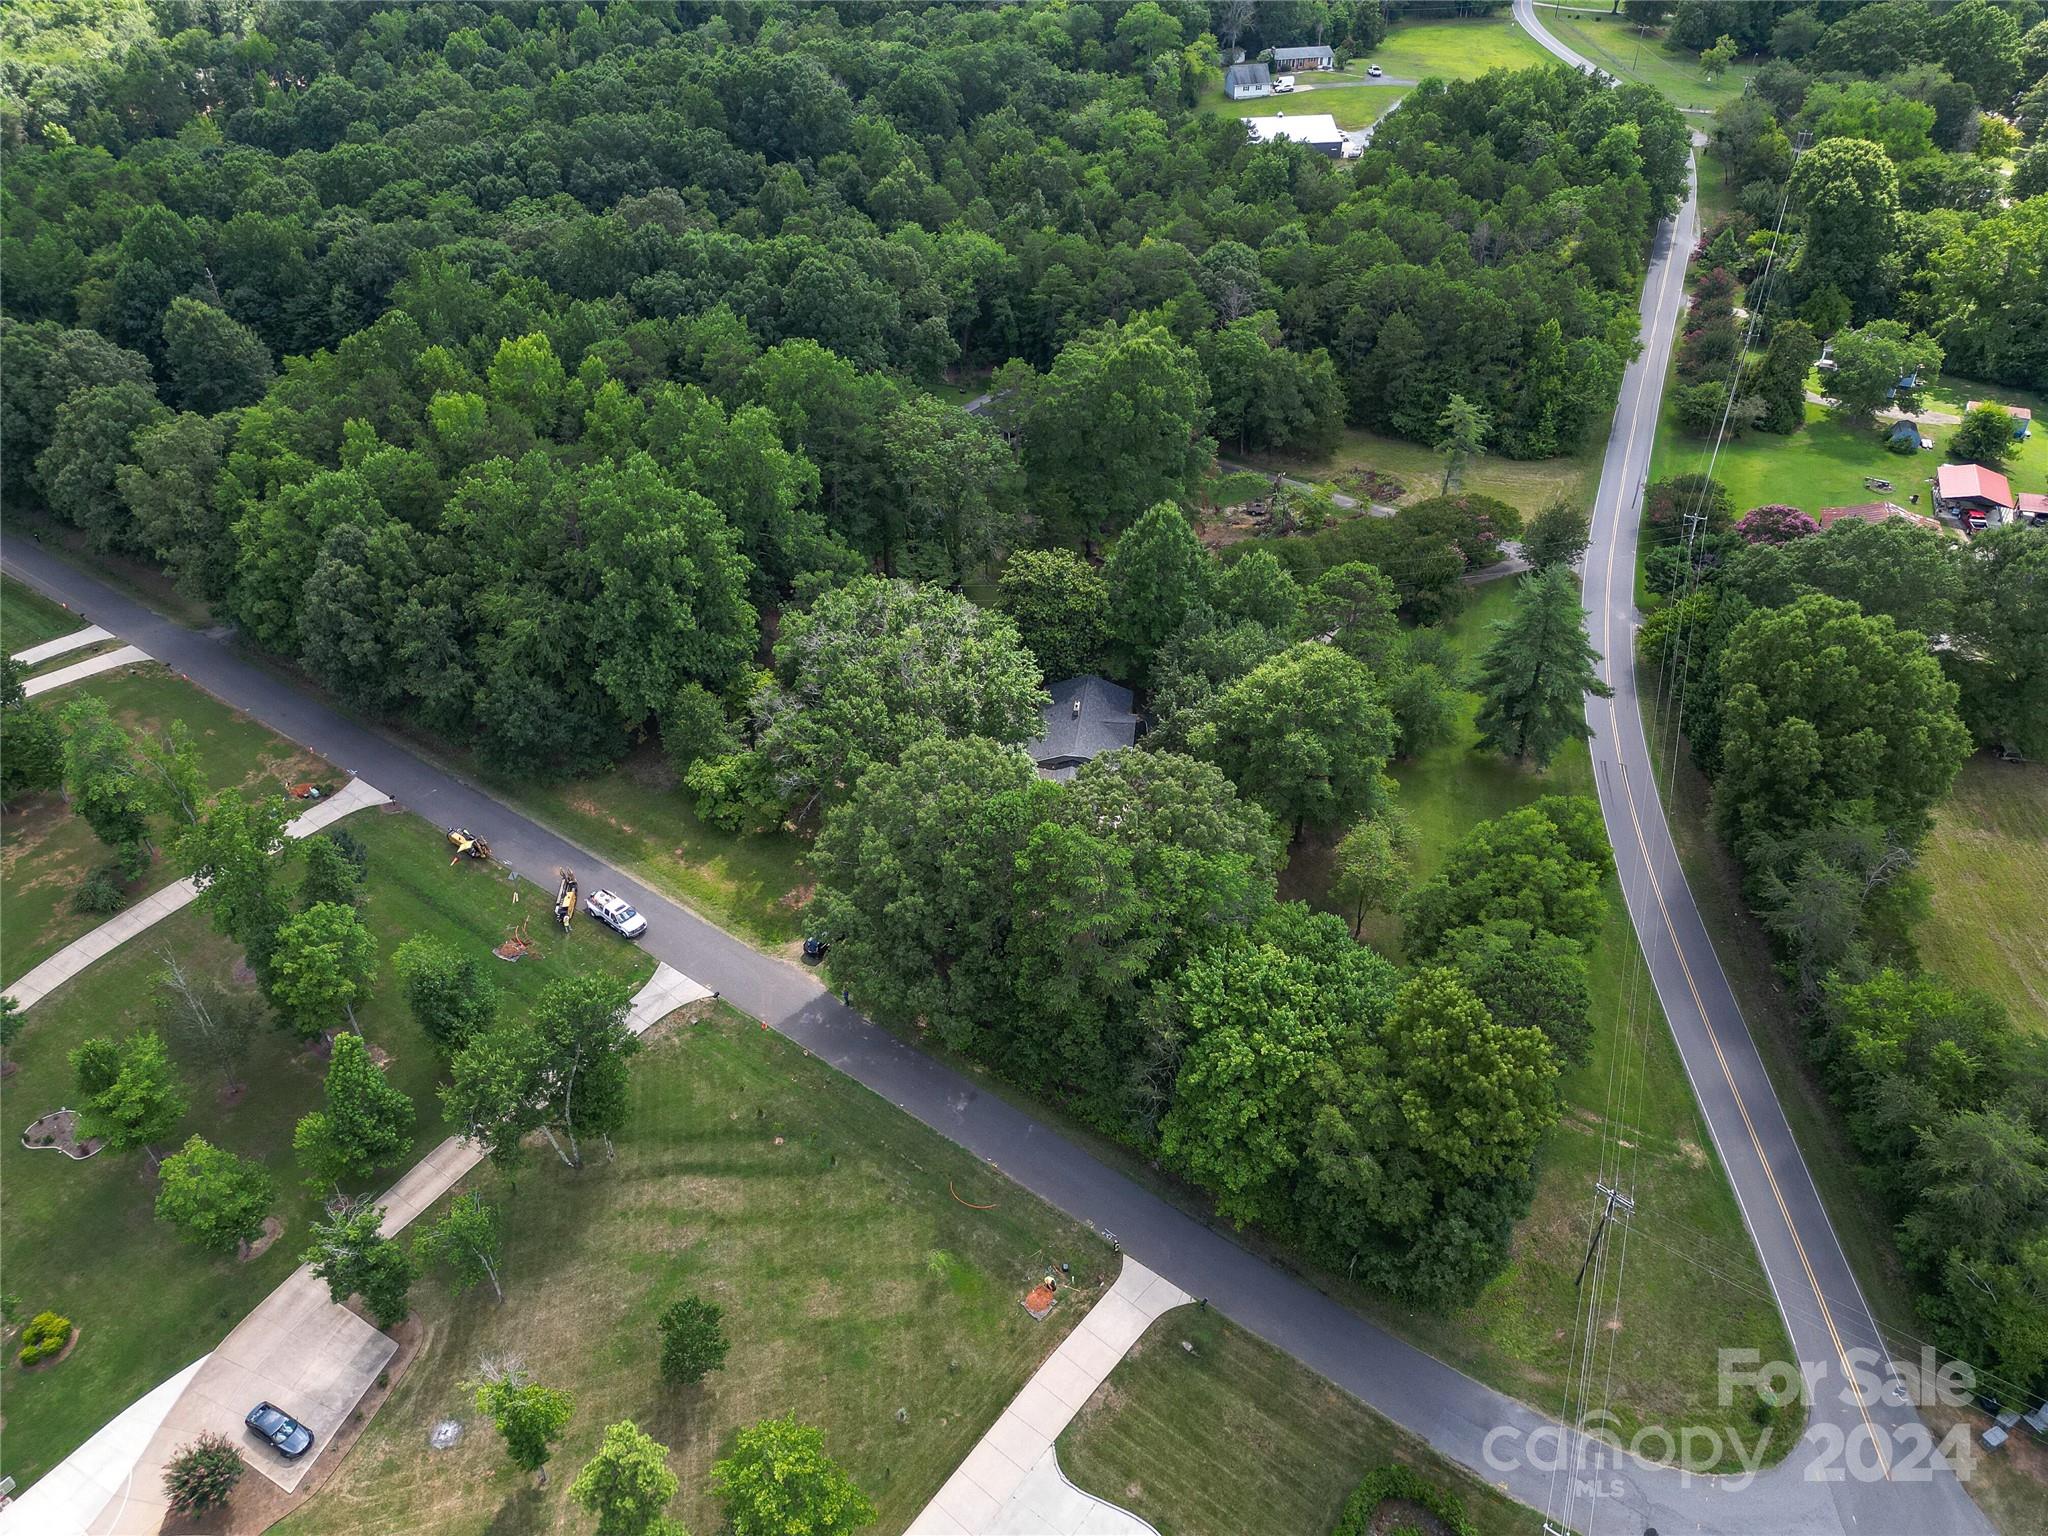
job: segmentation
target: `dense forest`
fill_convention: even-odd
[[[688,684],[745,702],[762,614],[868,568],[955,583],[1016,543],[1099,541],[1156,501],[1187,496],[1217,435],[1254,448],[1326,440],[1344,419],[1426,438],[1454,392],[1492,413],[1500,452],[1555,453],[1604,418],[1631,347],[1645,232],[1682,183],[1685,130],[1652,92],[1602,90],[1561,70],[1415,93],[1358,163],[1248,142],[1237,123],[1190,110],[1217,57],[1208,7],[383,6],[221,7],[167,3],[100,69],[10,97],[5,195],[7,479],[107,550],[154,558],[270,648],[364,707],[414,718],[528,771],[609,761]],[[922,388],[953,366],[1006,364],[992,422],[967,417]]]

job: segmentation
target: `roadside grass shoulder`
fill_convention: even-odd
[[[20,1145],[19,1128],[74,1099],[68,1052],[89,1035],[119,1038],[159,1024],[154,981],[168,949],[198,976],[240,986],[238,949],[212,931],[204,914],[189,907],[106,957],[26,1014],[26,1028],[10,1052],[20,1071],[6,1083],[7,1135],[0,1138],[0,1244],[7,1256],[7,1287],[32,1312],[49,1306],[77,1320],[81,1344],[60,1368],[28,1376],[8,1363],[6,1472],[25,1487],[135,1399],[209,1349],[297,1264],[322,1194],[306,1188],[290,1144],[296,1120],[319,1104],[326,1065],[283,1031],[258,1025],[245,1069],[246,1095],[225,1100],[218,1076],[190,1064],[180,1068],[191,1109],[158,1152],[169,1153],[194,1134],[265,1164],[278,1182],[284,1234],[265,1255],[247,1264],[200,1253],[153,1216],[157,1181],[144,1154],[103,1151],[82,1163]],[[381,965],[374,996],[356,1012],[367,1040],[385,1055],[388,1078],[411,1097],[419,1116],[412,1150],[391,1176],[447,1134],[435,1093],[442,1065],[412,1020],[395,980],[392,954],[414,934],[435,934],[474,952],[497,943],[520,918],[533,917],[541,953],[515,964],[490,963],[510,1011],[530,1004],[550,979],[591,970],[637,982],[653,968],[638,950],[590,923],[566,935],[548,926],[546,898],[481,867],[449,865],[439,831],[410,815],[365,810],[340,823],[369,847],[369,878],[361,911],[378,940]]]
[[[106,701],[113,716],[132,731],[159,730],[182,720],[191,731],[206,784],[213,788],[239,787],[252,794],[270,793],[300,781],[325,782],[338,789],[341,777],[325,763],[153,662],[108,673],[44,696],[43,705],[55,712],[76,698],[94,694]],[[26,796],[0,816],[0,908],[5,911],[4,938],[0,938],[0,981],[11,981],[106,919],[72,911],[70,900],[82,876],[111,856],[81,818],[72,813],[60,791]],[[160,852],[148,871],[130,890],[130,902],[173,882],[180,874]],[[152,831],[160,846],[172,831],[168,818],[155,818]]]
[[[1926,966],[1997,997],[2020,1028],[2048,1036],[2048,940],[2039,917],[2048,909],[2048,764],[2000,762],[1982,753],[1966,762],[1947,800],[1939,808],[1918,865],[1929,885],[1930,913],[1913,933],[1916,946]]]
[[[801,910],[809,895],[808,840],[784,831],[750,835],[727,834],[698,819],[666,758],[649,746],[613,768],[592,777],[552,784],[484,778],[490,790],[518,809],[550,825],[759,946],[777,952],[792,953],[801,941]]]
[[[1141,1516],[1164,1536],[1239,1536],[1252,1532],[1321,1532],[1330,1530],[1360,1476],[1377,1465],[1402,1462],[1458,1497],[1482,1536],[1537,1536],[1544,1526],[1538,1512],[1515,1503],[1291,1358],[1209,1311],[1182,1308],[1157,1319],[1096,1392],[1058,1442],[1059,1463],[1070,1481]]]
[[[88,622],[11,578],[0,576],[0,654],[11,656],[20,651],[84,628]]]
[[[1538,18],[1557,40],[1606,72],[1621,79],[1648,85],[1662,92],[1672,104],[1681,108],[1713,110],[1742,95],[1758,67],[1754,62],[1733,64],[1717,80],[1707,80],[1695,54],[1668,44],[1662,34],[1641,31],[1622,16],[1538,2]]]
[[[1471,1306],[1442,1316],[1400,1311],[1390,1323],[1424,1349],[1548,1412],[1559,1410],[1570,1358],[1575,1276],[1590,1236],[1606,1129],[1628,1144],[1647,1239],[1632,1250],[1620,1329],[1615,1336],[1614,1411],[1624,1437],[1639,1426],[1715,1425],[1755,1440],[1746,1405],[1718,1402],[1717,1348],[1754,1346],[1773,1359],[1789,1348],[1747,1231],[1712,1147],[1640,956],[1617,881],[1608,881],[1606,923],[1589,965],[1594,1033],[1591,1059],[1561,1080],[1564,1113],[1539,1154],[1534,1206],[1516,1229],[1509,1266]],[[1454,842],[1473,826],[1547,794],[1595,794],[1588,752],[1575,742],[1540,775],[1476,747],[1476,695],[1466,694],[1452,741],[1419,759],[1394,765],[1399,805],[1417,834],[1412,876],[1418,883],[1433,874]],[[1445,631],[1462,665],[1469,666],[1513,603],[1513,580],[1482,585]],[[1328,850],[1299,853],[1282,891],[1327,908]],[[1399,918],[1377,912],[1368,915],[1363,938],[1396,960],[1403,956]],[[1623,1076],[1634,1084],[1625,1101],[1609,1099]],[[1695,1261],[1702,1250],[1716,1255],[1710,1267]],[[1791,1449],[1788,1442],[1771,1448],[1772,1461]]]
[[[879,1530],[900,1530],[933,1495],[1043,1360],[1114,1277],[1117,1261],[1106,1243],[876,1096],[735,1011],[717,1004],[700,1021],[672,1027],[634,1066],[632,1108],[614,1160],[574,1172],[540,1162],[511,1189],[486,1169],[472,1182],[504,1206],[506,1304],[453,1296],[433,1277],[415,1293],[429,1343],[346,1464],[279,1532],[307,1536],[369,1531],[582,1532],[590,1527],[566,1491],[608,1422],[627,1417],[669,1448],[682,1491],[671,1510],[696,1532],[722,1528],[708,1469],[746,1423],[790,1411],[824,1429],[825,1446],[877,1505]],[[577,1406],[545,1490],[533,1490],[475,1414],[469,1386],[480,1354],[516,1352],[539,1381],[571,1392]],[[724,1368],[690,1390],[665,1389],[657,1376],[655,1319],[669,1303],[693,1293],[722,1308],[731,1350]],[[1076,1282],[1046,1323],[1033,1322],[1018,1303],[1031,1282],[1067,1262]],[[451,1451],[429,1450],[428,1428],[452,1416],[469,1430]]]

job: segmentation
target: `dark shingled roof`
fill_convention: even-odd
[[[1142,718],[1132,711],[1132,691],[1093,675],[1071,678],[1049,686],[1051,701],[1043,711],[1045,733],[1024,748],[1041,770],[1065,777],[1072,769],[1102,753],[1134,744]]]
[[[1270,72],[1267,66],[1261,63],[1247,63],[1230,66],[1225,72],[1225,90],[1242,87],[1270,86]]]

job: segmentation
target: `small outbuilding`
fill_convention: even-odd
[[[1224,95],[1231,101],[1268,97],[1274,93],[1271,73],[1267,65],[1260,63],[1241,63],[1230,66],[1224,73]]]
[[[2037,526],[2048,526],[2048,494],[2021,492],[2016,498],[2017,520]]]
[[[1895,447],[1902,447],[1909,451],[1932,450],[1934,441],[1923,433],[1916,421],[1903,419],[1894,423],[1888,435],[1888,444]]]
[[[1272,50],[1272,67],[1279,72],[1327,71],[1335,69],[1334,50],[1327,46],[1304,46],[1300,47],[1276,48]]]

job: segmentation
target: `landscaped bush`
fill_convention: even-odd
[[[1467,1515],[1461,1501],[1454,1495],[1433,1485],[1410,1467],[1391,1463],[1369,1472],[1350,1496],[1332,1532],[1332,1536],[1368,1536],[1375,1516],[1381,1505],[1392,1498],[1421,1506],[1454,1536],[1477,1536],[1477,1528]]]
[[[74,1332],[71,1319],[47,1310],[32,1318],[22,1332],[23,1345],[18,1356],[21,1365],[31,1366],[62,1352]]]
[[[109,862],[95,867],[85,875],[73,895],[71,905],[74,912],[85,915],[106,916],[119,912],[127,905],[122,866],[117,862]]]
[[[198,1514],[225,1504],[244,1473],[244,1464],[237,1449],[225,1436],[207,1431],[175,1453],[162,1478],[172,1511],[179,1514]]]

